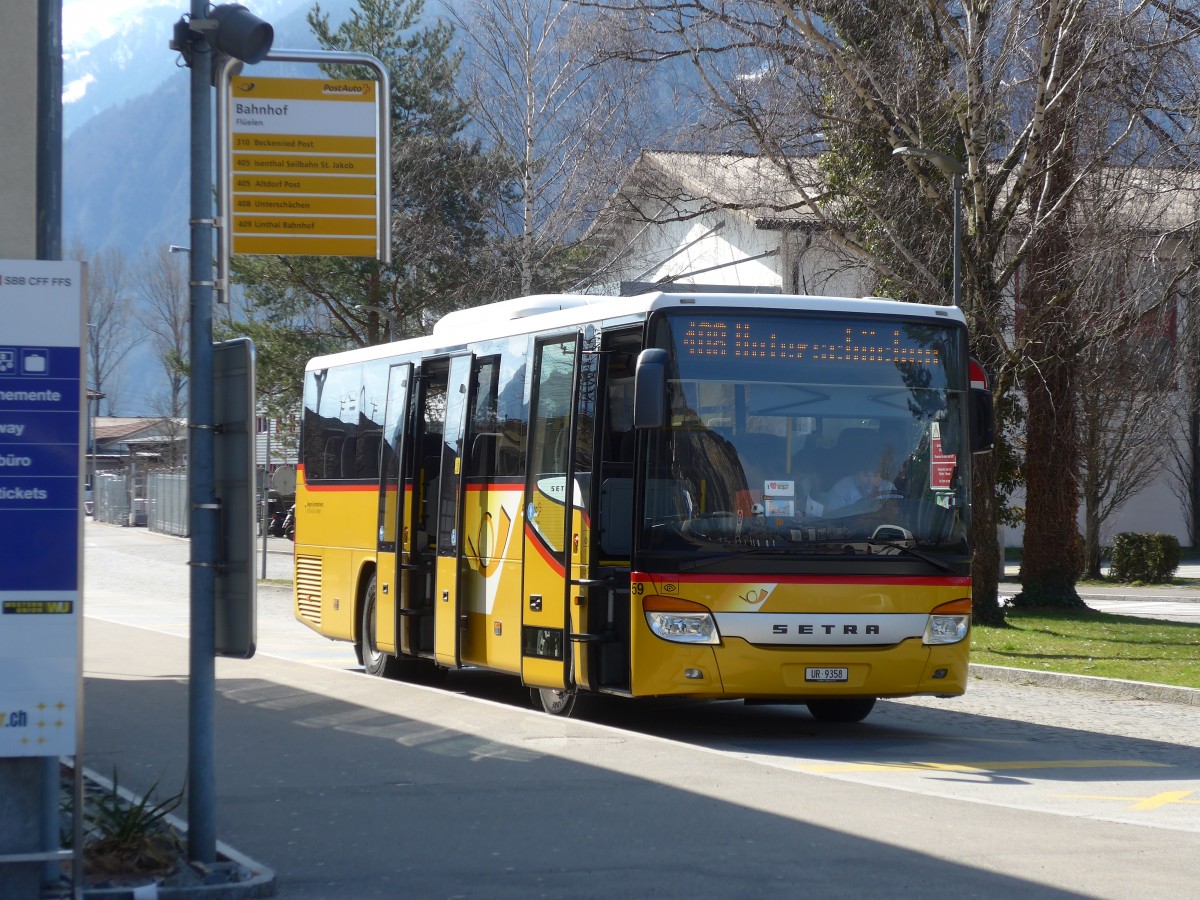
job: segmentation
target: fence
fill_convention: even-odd
[[[96,521],[112,524],[129,525],[129,498],[128,479],[126,475],[113,473],[97,473],[93,487],[93,514]]]
[[[107,524],[147,526],[150,531],[184,537],[189,537],[189,503],[187,470],[160,470],[145,474],[144,497],[134,498],[134,517],[130,519],[130,491],[127,473],[97,473],[93,494],[93,513],[96,520]],[[260,499],[258,503],[258,514],[261,519],[263,505]],[[272,503],[285,503],[280,498]]]
[[[189,536],[188,493],[188,484],[186,471],[159,471],[148,473],[146,482],[147,526],[152,531],[183,537]]]

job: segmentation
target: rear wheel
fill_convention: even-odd
[[[876,698],[859,698],[857,699],[829,699],[811,700],[806,703],[807,708],[812,716],[819,721],[834,723],[853,723],[863,721],[872,710],[876,702]]]
[[[570,717],[576,712],[578,693],[575,689],[568,689],[564,690],[543,688],[530,688],[530,694],[533,705],[552,715],[564,717]]]
[[[377,583],[374,574],[368,585],[364,599],[358,650],[358,654],[367,673],[375,676],[393,678],[398,676],[399,667],[396,658],[378,649],[375,642],[375,636],[377,612]]]

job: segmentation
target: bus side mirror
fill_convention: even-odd
[[[636,363],[633,418],[635,428],[646,429],[664,427],[667,421],[666,396],[666,375],[669,358],[667,351],[662,349],[645,349],[639,355]]]
[[[971,359],[970,364],[970,377],[969,406],[971,449],[974,454],[993,450],[995,435],[993,397],[988,385],[986,372],[977,360]]]
[[[994,444],[994,421],[993,398],[989,391],[972,389],[970,398],[971,432],[971,448],[973,453],[992,451]]]

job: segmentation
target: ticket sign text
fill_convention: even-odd
[[[83,439],[82,319],[83,269],[79,263],[0,259],[0,447],[0,757],[74,755],[78,699],[81,545],[81,474]]]
[[[379,227],[378,90],[377,82],[321,79],[263,78],[238,76],[230,80],[229,215],[233,254],[377,256]]]

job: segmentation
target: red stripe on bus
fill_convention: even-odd
[[[378,492],[379,487],[377,482],[364,484],[345,483],[312,484],[306,482],[305,487],[307,491],[320,493],[321,492]]]
[[[559,575],[565,577],[565,569],[561,560],[555,558],[552,554],[550,549],[530,523],[526,523],[525,528],[526,538],[536,549],[545,562]]]
[[[680,583],[725,583],[740,584],[749,581],[768,581],[779,584],[798,584],[919,586],[971,587],[970,577],[892,576],[873,577],[861,576],[808,575],[789,576],[785,575],[768,575],[760,576],[752,574],[732,575],[717,575],[631,572],[632,581],[647,580],[664,581]]]

